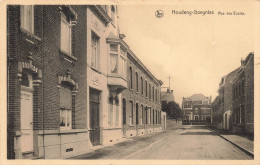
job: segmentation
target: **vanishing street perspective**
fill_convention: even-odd
[[[166,9],[156,10],[148,8],[143,16],[152,18],[151,25],[138,14],[142,10],[140,6],[136,10],[136,15],[131,18],[128,6],[110,5],[7,5],[7,12],[7,144],[7,159],[78,159],[82,160],[93,159],[114,159],[197,160],[254,160],[254,49],[246,49],[242,54],[238,54],[228,61],[221,61],[221,66],[214,63],[215,57],[207,62],[201,60],[206,58],[195,53],[205,47],[212,47],[215,51],[219,43],[215,42],[211,45],[202,46],[195,50],[190,47],[184,50],[194,54],[193,59],[181,54],[173,56],[174,63],[169,62],[172,57],[163,54],[172,48],[161,46],[164,41],[153,42],[159,46],[149,45],[151,39],[144,39],[139,34],[157,35],[157,31],[147,28],[162,22],[165,16],[171,17],[172,22],[182,16],[171,16]],[[167,39],[173,38],[175,43],[174,35],[162,29],[158,36]],[[175,47],[180,51],[182,42],[178,42]],[[188,32],[182,32],[188,35],[193,35],[192,29]],[[169,65],[169,68],[178,67],[168,71],[164,67]],[[134,38],[129,42],[128,35]],[[203,69],[196,70],[197,65]],[[147,26],[144,31],[141,26]],[[230,56],[227,51],[225,57]],[[208,75],[208,71],[215,70]],[[218,48],[226,51],[226,48]],[[139,52],[147,52],[145,55]],[[147,24],[143,25],[142,20]]]

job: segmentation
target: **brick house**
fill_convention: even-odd
[[[83,145],[87,146],[88,141],[87,137],[86,110],[85,111],[86,103],[86,60],[86,11],[85,6],[69,6],[65,5],[55,6],[49,6],[31,5],[25,6],[11,5],[7,7],[8,26],[7,31],[7,37],[8,45],[7,49],[8,61],[8,108],[7,112],[8,158],[10,159],[19,158],[62,158],[81,153],[87,148],[78,147]]]
[[[232,108],[233,112],[232,115],[232,119],[233,127],[232,132],[241,133],[253,134],[254,132],[254,55],[255,54],[251,53],[244,59],[246,60],[241,60],[241,65],[233,80],[232,81]]]
[[[237,73],[239,69],[238,68],[233,71],[222,77],[220,82],[219,85],[217,100],[218,101],[217,105],[218,105],[217,113],[215,113],[215,118],[220,118],[213,122],[217,122],[215,124],[220,128],[226,129],[230,129],[232,126],[232,122],[230,122],[230,117],[232,113],[232,106],[231,108],[232,100],[232,81]]]
[[[165,112],[161,112],[161,103],[160,94],[162,82],[154,77],[153,75],[144,65],[130,49],[127,54],[127,68],[128,88],[122,92],[123,124],[123,136],[128,137],[147,134],[148,133],[156,132],[160,131],[166,127],[165,123],[166,117]]]
[[[208,120],[211,121],[211,96],[209,97],[207,97],[201,94],[195,94],[191,96],[186,98],[183,97],[182,107],[183,113],[184,117],[183,115],[184,120],[191,120],[200,121],[204,121]]]

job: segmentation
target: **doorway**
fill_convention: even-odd
[[[90,89],[90,140],[93,146],[100,145],[100,119],[99,114],[100,116],[100,92],[98,90]]]

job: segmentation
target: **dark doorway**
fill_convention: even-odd
[[[100,108],[99,110],[100,104],[100,92],[98,90],[90,89],[90,140],[93,145],[93,146],[98,145],[100,145],[100,129],[99,118]]]

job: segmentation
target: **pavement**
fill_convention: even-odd
[[[239,135],[229,134],[224,134],[220,132],[213,130],[211,131],[213,131],[217,134],[224,139],[237,147],[251,156],[254,157],[254,141],[247,138]]]
[[[162,132],[149,134],[142,136],[134,137],[126,141],[110,146],[105,147],[98,149],[93,152],[81,155],[71,158],[72,159],[135,159],[142,160],[140,159],[148,160],[146,159],[169,160],[236,160],[249,160],[254,158],[249,155],[239,148],[228,141],[223,139],[223,137],[219,136],[217,133],[210,130],[205,126],[201,126],[181,125],[181,123],[176,123],[175,121],[169,120],[167,123],[167,130]],[[233,137],[233,141],[237,140],[239,139]]]

